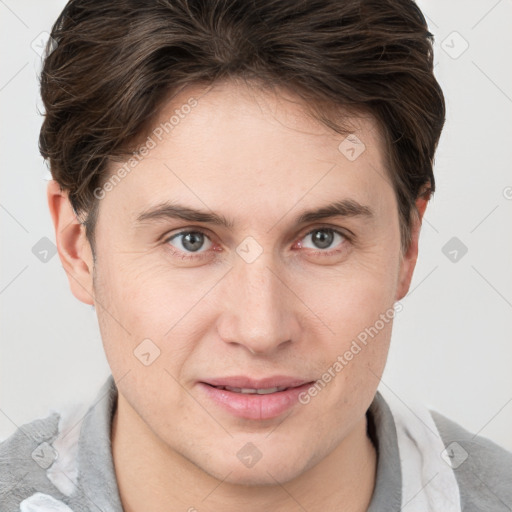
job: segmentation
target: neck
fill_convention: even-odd
[[[166,445],[154,434],[120,394],[112,425],[112,452],[121,501],[125,512],[142,512],[147,509],[156,512],[184,511],[197,512],[205,510],[212,512],[229,512],[243,510],[250,512],[269,510],[276,512],[291,512],[299,509],[311,512],[325,512],[338,510],[342,504],[345,512],[367,511],[375,484],[377,460],[376,450],[368,437],[366,415],[362,418],[343,441],[323,460],[294,479],[283,484],[276,481],[276,485],[241,485],[224,482],[213,477]]]

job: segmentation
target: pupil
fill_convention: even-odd
[[[333,239],[333,233],[327,230],[318,230],[316,231],[315,231],[313,236],[314,242],[319,248],[325,248],[329,247],[332,243]]]
[[[202,234],[194,232],[190,233],[187,233],[183,239],[183,246],[188,250],[192,251],[196,251],[201,248],[203,242],[202,238]]]

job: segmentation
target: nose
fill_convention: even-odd
[[[251,263],[247,263],[241,259],[235,263],[235,267],[229,274],[220,293],[228,299],[223,301],[223,308],[218,325],[218,333],[222,340],[226,342],[243,346],[253,354],[269,354],[290,343],[298,331],[298,322],[292,308],[292,300],[293,294],[286,286],[278,276],[278,271],[271,266],[270,258],[261,254],[258,259]]]

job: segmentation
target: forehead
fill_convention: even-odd
[[[266,213],[268,222],[295,208],[305,208],[347,198],[373,207],[377,214],[394,202],[394,194],[384,161],[384,145],[376,122],[370,117],[345,119],[352,128],[350,134],[340,135],[309,116],[303,103],[285,90],[278,94],[223,81],[211,87],[198,86],[186,88],[164,105],[155,121],[152,130],[139,148],[139,155],[133,167],[125,165],[129,170],[109,194],[103,207],[122,208],[132,223],[142,211],[165,201],[175,200],[203,210],[211,209],[230,218],[239,216],[246,223],[256,219],[250,212]],[[114,164],[110,170],[113,174],[124,164]]]

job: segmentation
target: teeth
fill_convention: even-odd
[[[215,386],[220,389],[225,389],[229,391],[238,393],[247,394],[269,394],[289,389],[286,387],[260,388],[261,389],[247,388],[239,388],[227,386]]]
[[[256,393],[259,394],[268,394],[277,392],[280,389],[277,387],[273,387],[275,388],[261,389],[256,390]],[[244,392],[243,390],[242,392]]]

